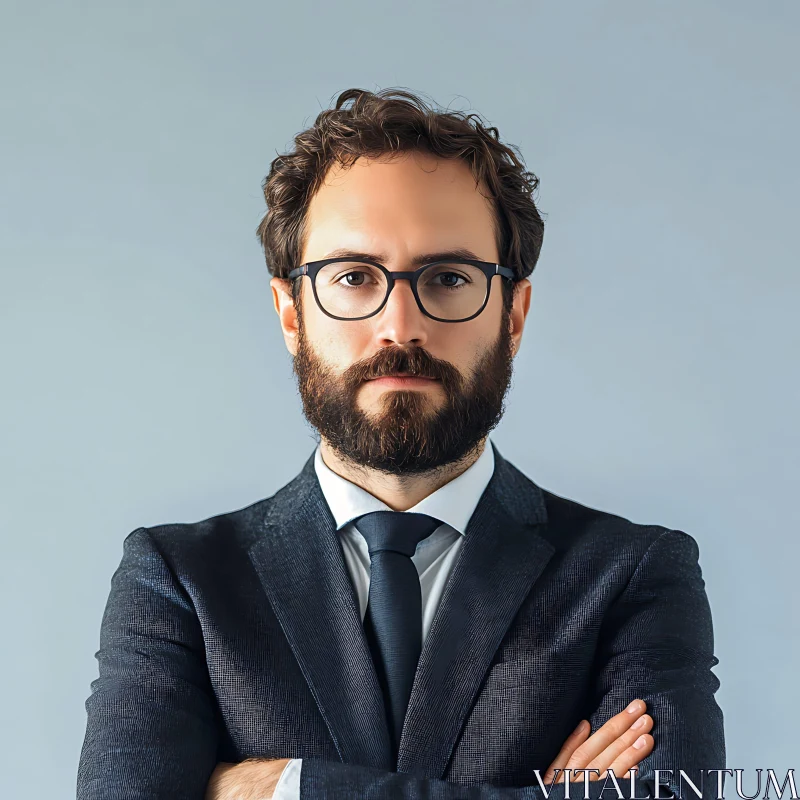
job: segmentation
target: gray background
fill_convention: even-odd
[[[539,202],[547,217],[544,249],[533,279],[533,302],[505,419],[493,436],[502,453],[546,489],[636,521],[677,527],[696,537],[714,617],[730,767],[798,769],[797,600],[798,528],[798,187],[800,2],[497,2],[193,3],[7,3],[3,3],[0,49],[2,91],[0,228],[1,484],[3,709],[0,737],[5,797],[71,798],[104,605],[125,536],[137,526],[200,519],[268,497],[297,472],[313,448],[271,302],[268,274],[254,232],[264,208],[260,185],[271,159],[343,89],[405,86],[454,109],[478,111],[515,145],[541,180]]]

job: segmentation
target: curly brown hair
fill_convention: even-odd
[[[331,166],[338,163],[347,168],[360,156],[376,157],[391,153],[417,150],[445,158],[460,158],[467,162],[478,185],[488,188],[495,210],[494,230],[501,263],[514,270],[516,282],[530,275],[538,261],[543,239],[544,221],[533,199],[540,180],[526,168],[518,148],[500,142],[497,128],[485,126],[479,114],[437,110],[409,91],[398,89],[386,89],[376,92],[353,88],[339,94],[334,108],[320,112],[313,125],[294,137],[295,149],[274,159],[262,184],[267,210],[257,229],[270,274],[284,278],[298,264],[304,243],[306,211],[310,200],[322,184]],[[503,280],[504,309],[508,310],[513,296],[513,282]]]

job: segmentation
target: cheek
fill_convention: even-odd
[[[436,357],[445,360],[457,368],[464,376],[468,376],[481,357],[496,339],[499,323],[491,321],[488,306],[482,315],[471,321],[450,326],[435,342],[431,341],[428,348],[430,353]]]
[[[369,348],[370,334],[362,325],[334,320],[317,313],[305,316],[305,334],[316,355],[340,371],[354,362],[371,355]]]

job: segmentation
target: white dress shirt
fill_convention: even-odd
[[[467,525],[494,471],[494,458],[491,441],[487,438],[483,452],[469,468],[455,478],[426,497],[407,511],[429,515],[443,522],[429,537],[419,543],[411,559],[419,572],[422,604],[422,642],[426,639],[443,591],[462,544]],[[365,616],[368,599],[370,575],[370,559],[367,542],[351,521],[366,513],[392,509],[365,490],[331,470],[324,462],[319,446],[315,453],[315,468],[321,489],[335,520],[343,550],[344,560],[358,596],[362,622]],[[296,758],[288,762],[273,793],[273,800],[300,800],[300,775],[302,759]]]

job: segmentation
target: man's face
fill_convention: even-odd
[[[289,281],[272,279],[275,303],[294,365],[306,417],[337,454],[353,463],[394,474],[414,474],[444,466],[468,455],[498,421],[511,375],[511,364],[529,302],[529,283],[525,280],[510,316],[503,314],[500,276],[494,276],[488,304],[477,318],[459,323],[440,322],[424,315],[417,305],[408,281],[398,281],[380,313],[363,320],[333,320],[316,305],[308,278],[304,277],[299,321],[291,301]],[[389,270],[410,271],[415,256],[458,249],[471,251],[476,259],[497,263],[492,207],[479,191],[467,165],[460,160],[439,160],[417,151],[389,159],[358,159],[350,169],[334,167],[309,204],[301,263],[327,258],[334,251],[346,250],[371,255]]]

